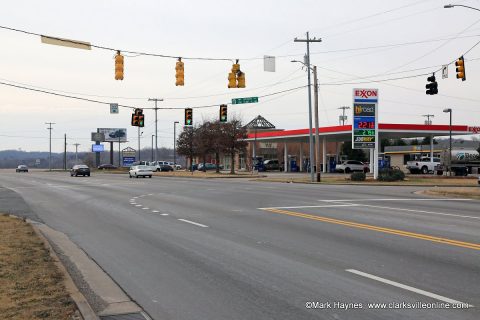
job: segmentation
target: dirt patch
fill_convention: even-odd
[[[217,173],[214,171],[206,171],[208,172],[198,171],[191,172],[185,171],[173,171],[168,172],[155,172],[154,174],[155,176],[174,177],[179,177],[202,178],[258,178],[263,176],[257,174],[253,174],[250,172],[239,172],[234,174],[226,173],[220,172],[222,173]]]
[[[463,197],[467,198],[480,199],[480,187],[476,188],[472,187],[466,188],[468,187],[447,188],[444,187],[440,188],[436,188],[422,191],[421,193],[431,195],[435,195],[453,197]]]
[[[51,256],[41,240],[37,236],[31,226],[23,220],[0,214],[0,314],[3,319],[21,320],[44,319],[60,320],[67,319],[81,319],[74,302],[66,291],[63,282],[63,275],[56,267]]]

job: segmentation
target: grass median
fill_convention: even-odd
[[[19,219],[5,215],[0,215],[0,315],[1,319],[24,320],[41,319],[64,320],[81,319],[74,302],[64,287],[64,276],[58,269],[43,242],[36,234],[31,225]]]

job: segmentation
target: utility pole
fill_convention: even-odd
[[[78,146],[80,145],[79,143],[76,143],[74,144],[75,148],[75,164],[78,164],[78,154],[77,156],[78,150]]]
[[[152,135],[152,139],[150,140],[152,140],[151,147],[151,160],[153,163],[154,159],[154,145],[153,140],[154,142],[154,136],[156,135]]]
[[[49,170],[50,172],[52,168],[51,163],[51,140],[52,126],[53,124],[57,124],[56,123],[48,122],[44,123],[49,125],[49,127],[47,128],[49,131]]]
[[[320,158],[320,149],[319,130],[319,126],[318,103],[318,97],[319,91],[317,71],[317,66],[313,66],[314,84],[314,102],[315,110],[314,114],[315,118],[315,155],[316,177],[316,181],[319,182],[321,181],[321,172],[320,165],[321,167]]]
[[[350,107],[348,106],[343,106],[337,109],[341,109],[343,110],[341,118],[342,125],[345,125],[345,120],[347,119],[345,115],[345,110],[350,109]]]
[[[426,114],[421,116],[428,118],[427,119],[425,123],[427,125],[431,125],[432,123],[433,122],[429,119],[434,117],[434,115],[432,114]]]
[[[312,112],[311,85],[311,81],[310,68],[311,70],[310,61],[310,42],[320,42],[323,40],[314,38],[312,40],[309,36],[309,32],[306,32],[306,39],[299,39],[295,38],[293,42],[305,42],[307,46],[307,52],[305,64],[306,64],[308,72],[308,95],[309,117],[309,144],[310,170],[311,182],[314,182],[314,175],[312,161],[314,157],[313,139],[312,128]],[[284,164],[287,165],[289,164]]]
[[[155,161],[159,160],[158,159],[158,120],[157,115],[158,111],[157,102],[159,101],[163,101],[163,99],[155,98],[149,98],[148,101],[154,101],[155,103],[155,108],[154,106],[155,114]]]
[[[63,168],[65,170],[67,170],[67,141],[66,134],[64,134],[64,157],[63,161],[64,159]]]
[[[138,128],[138,161],[141,161],[141,153],[140,138],[140,127],[136,127]]]
[[[180,121],[174,121],[174,172],[176,169],[176,124],[180,123],[178,122]]]

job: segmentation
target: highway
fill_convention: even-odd
[[[2,170],[0,177],[0,211],[27,214],[66,234],[85,251],[139,304],[156,320],[239,319],[436,319],[480,319],[480,200],[435,198],[415,193],[419,187],[325,185],[255,182],[242,179],[197,179],[154,177],[150,179],[129,179],[127,175],[92,173],[91,177],[71,177],[66,172],[34,172],[23,174]],[[16,192],[25,200],[24,204],[11,192]]]

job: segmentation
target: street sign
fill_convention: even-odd
[[[258,103],[258,97],[249,97],[245,98],[236,98],[232,99],[232,104],[239,104],[254,103]]]
[[[123,156],[122,158],[123,162],[122,160],[122,166],[124,167],[128,167],[132,166],[135,161],[135,156],[131,157],[127,157]]]
[[[104,152],[104,145],[102,144],[92,144],[92,152]]]
[[[110,106],[110,113],[113,114],[118,114],[119,112],[119,107],[117,103],[111,103]]]
[[[443,65],[442,68],[442,79],[444,79],[448,78],[448,65]]]
[[[378,89],[354,89],[353,110],[352,141],[352,149],[375,149],[378,138]]]

